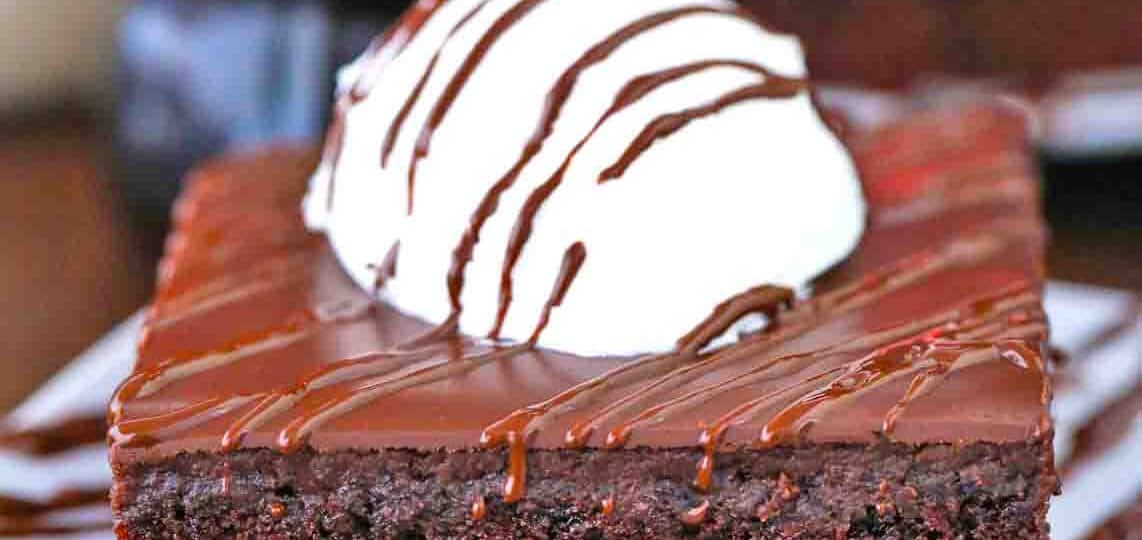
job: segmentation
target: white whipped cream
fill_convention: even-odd
[[[817,114],[807,90],[791,98],[748,100],[694,121],[650,147],[620,178],[599,184],[598,179],[653,119],[709,103],[730,92],[765,80],[760,74],[728,65],[700,71],[659,87],[606,121],[576,155],[564,179],[541,208],[514,270],[513,298],[499,337],[524,342],[532,335],[550,297],[568,247],[581,241],[587,257],[537,345],[583,355],[618,355],[665,351],[727,298],[762,283],[800,288],[851,253],[863,232],[866,208],[851,157]],[[325,231],[345,269],[359,285],[373,291],[379,264],[399,241],[396,276],[386,281],[378,297],[405,313],[439,324],[452,314],[447,281],[453,253],[481,200],[517,159],[536,128],[551,86],[578,57],[621,27],[656,13],[699,4],[732,10],[732,2],[681,0],[546,0],[501,35],[472,74],[432,139],[430,154],[418,164],[411,215],[407,212],[409,167],[416,143],[429,112],[474,45],[517,0],[492,0],[447,40],[448,33],[482,0],[451,0],[438,9],[402,51],[393,47],[366,55],[342,71],[342,93],[355,84],[370,89],[367,98],[348,109],[333,189],[329,158],[314,175],[304,211],[309,226]],[[702,13],[679,18],[634,37],[581,75],[541,152],[529,162],[481,230],[461,295],[460,332],[484,337],[495,326],[503,264],[509,237],[527,197],[550,177],[634,77],[711,58],[750,61],[786,77],[805,77],[804,55],[796,38],[768,31],[739,15]],[[381,167],[381,149],[388,129],[439,49],[440,58],[402,129],[386,168]]]

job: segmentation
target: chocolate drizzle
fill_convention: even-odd
[[[587,256],[586,250],[582,242],[576,242],[566,250],[561,269],[551,294],[543,309],[540,320],[528,341],[529,346],[535,346],[538,342],[540,336],[549,323],[552,311],[556,307],[561,305],[567,293],[578,274]]]
[[[424,25],[447,0],[419,0],[384,34],[371,44],[365,56],[371,60],[370,70],[381,70],[391,59],[396,57],[417,36]],[[338,98],[334,108],[333,118],[327,132],[323,160],[329,164],[326,200],[327,211],[332,210],[335,182],[341,157],[346,127],[347,115],[353,106],[365,100],[369,94],[363,86],[363,81],[357,80],[350,89]]]
[[[713,7],[696,6],[676,9],[645,17],[619,29],[585,52],[562,73],[548,93],[543,111],[531,136],[513,165],[502,177],[495,182],[478,204],[458,245],[454,250],[448,276],[448,286],[454,318],[458,318],[462,307],[460,301],[467,266],[470,261],[484,225],[497,210],[501,196],[513,186],[524,169],[543,148],[581,76],[585,71],[607,59],[616,50],[639,35],[668,23],[687,16],[724,12]],[[501,299],[495,324],[488,337],[497,339],[504,322],[511,296],[511,270],[526,240],[523,236],[531,228],[520,223],[529,223],[546,198],[561,181],[563,175],[578,152],[607,119],[632,104],[655,88],[689,74],[718,64],[729,65],[731,61],[710,61],[703,64],[670,70],[656,76],[636,78],[622,90],[612,106],[599,120],[591,131],[569,154],[560,168],[545,185],[530,196],[514,229],[512,245],[509,249],[501,280]]]
[[[400,245],[400,241],[396,241],[390,248],[382,262],[376,268],[376,277],[374,285],[374,293],[378,293],[383,289],[386,282],[396,276]]]
[[[68,417],[48,426],[22,429],[0,429],[0,448],[16,450],[30,455],[45,456],[61,453],[85,445],[105,442],[107,430],[107,418],[103,413],[93,415]]]
[[[469,23],[483,8],[487,3],[486,1],[478,4],[463,17],[449,32],[444,43],[433,56],[421,77],[399,111],[395,119],[391,122],[382,145],[381,162],[382,167],[388,167],[389,158],[395,146],[396,142],[408,116],[419,99],[428,81],[434,72],[444,47],[452,37]],[[411,194],[412,177],[410,172],[409,185]],[[409,210],[411,214],[411,196],[410,194]]]
[[[696,486],[713,490],[716,453],[726,447],[794,444],[820,436],[856,441],[874,435],[909,442],[970,438],[982,422],[990,426],[995,414],[1006,414],[1001,436],[1024,437],[1029,430],[1047,434],[1049,387],[1039,352],[1046,333],[1039,301],[1038,255],[1042,236],[1031,197],[983,199],[883,224],[874,218],[894,206],[874,204],[872,224],[857,252],[817,285],[811,296],[796,302],[790,290],[763,284],[726,300],[667,352],[632,358],[583,358],[535,347],[535,341],[589,260],[590,245],[571,244],[530,343],[513,344],[461,335],[457,330],[463,272],[482,225],[514,179],[510,171],[483,199],[453,257],[448,286],[454,312],[443,325],[430,326],[371,301],[339,269],[327,246],[302,253],[312,271],[294,287],[252,292],[249,297],[180,318],[180,295],[162,295],[159,308],[174,322],[147,335],[135,373],[121,386],[111,406],[113,459],[120,463],[193,447],[232,450],[249,446],[290,451],[304,447],[470,447],[502,448],[507,464],[502,500],[513,503],[525,496],[529,448],[642,446],[704,447]],[[758,66],[729,60],[711,60],[644,75],[626,85],[596,125],[666,83],[715,66],[756,71],[763,80],[705,106],[661,119],[634,143],[632,157],[688,122],[745,99],[785,95],[802,84],[769,76]],[[193,295],[196,289],[237,271],[245,253],[266,253],[265,238],[249,234],[208,240],[188,221],[178,223],[187,238],[169,264],[203,270],[174,272],[163,288]],[[299,230],[295,199],[266,196],[257,200],[216,198],[217,186],[239,181],[229,174],[202,178],[184,196],[209,215],[258,211],[282,230]],[[588,132],[549,181],[532,192],[517,220],[502,274],[507,275],[527,241],[532,220],[580,148],[592,135]],[[928,426],[932,403],[955,399],[942,392],[966,381],[997,391],[984,402],[964,405],[963,422]],[[565,86],[555,86],[532,143],[541,146],[578,74],[570,74]],[[711,345],[744,317],[763,314],[768,324],[731,345]],[[305,178],[270,176],[257,189],[274,194]],[[430,138],[467,76],[453,79],[455,90],[436,105],[441,119],[426,125]],[[502,33],[531,8],[528,2],[503,15],[496,31]],[[225,265],[211,265],[219,241],[236,253]],[[951,135],[939,140],[920,130],[924,144],[970,144]],[[858,407],[873,407],[873,415],[845,415]],[[472,52],[468,75],[483,53]],[[663,291],[663,309],[669,309],[670,291]],[[896,172],[886,165],[879,174],[890,177]],[[705,511],[694,511],[694,521],[700,524]],[[483,52],[496,41],[485,35]],[[1022,146],[1022,138],[1001,147]]]
[[[664,70],[634,79],[621,90],[612,105],[596,123],[586,136],[573,147],[555,173],[529,195],[513,227],[506,250],[501,276],[499,302],[494,326],[488,337],[498,338],[512,301],[513,271],[532,232],[535,218],[544,204],[562,182],[574,159],[608,119],[630,106],[657,88],[692,74],[715,67],[738,67],[766,75],[766,71],[759,65],[729,60],[710,60]],[[642,30],[651,28],[650,23],[660,24],[687,15],[707,12],[707,10],[695,8],[678,10],[657,18],[651,17],[627,27]],[[628,36],[631,32],[624,29],[612,36]],[[547,128],[548,133],[556,118],[551,117]]]
[[[434,134],[447,115],[462,90],[494,44],[510,29],[544,0],[522,0],[514,5],[496,20],[473,47],[432,108],[424,125],[421,129],[409,167],[408,178],[408,212],[412,214],[416,174],[419,163],[428,156]]]
[[[680,112],[664,115],[654,120],[642,131],[614,164],[606,168],[599,176],[599,182],[602,183],[622,176],[637,159],[656,142],[675,133],[696,120],[716,114],[729,107],[748,101],[762,99],[791,98],[806,90],[807,86],[802,80],[790,79],[771,75],[765,81],[732,91],[710,103]]]

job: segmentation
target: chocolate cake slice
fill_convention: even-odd
[[[922,113],[850,140],[870,206],[869,225],[856,252],[815,284],[812,296],[797,301],[788,290],[763,285],[726,302],[668,354],[591,358],[447,332],[374,301],[345,275],[323,236],[305,230],[298,208],[317,152],[299,147],[232,155],[205,165],[191,176],[180,202],[134,374],[124,382],[111,405],[113,500],[119,538],[918,538],[1048,538],[1045,509],[1058,484],[1052,463],[1049,379],[1043,351],[1047,329],[1041,306],[1043,230],[1022,118],[1001,106],[983,105]],[[746,312],[765,312],[769,324],[722,348],[705,345]],[[563,274],[574,274],[573,256]]]

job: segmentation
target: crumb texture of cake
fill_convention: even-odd
[[[116,493],[127,537],[141,539],[178,538],[328,538],[351,539],[547,538],[554,539],[629,538],[698,538],[719,539],[788,538],[1048,538],[1040,501],[1055,485],[1042,473],[1050,452],[1040,443],[911,446],[885,442],[871,445],[822,445],[733,452],[719,456],[717,489],[705,494],[692,490],[693,462],[702,456],[699,450],[573,450],[535,451],[528,456],[530,474],[527,500],[507,505],[496,495],[503,481],[503,452],[430,452],[403,450],[280,453],[268,450],[245,450],[226,454],[184,453],[159,463],[131,465]]]

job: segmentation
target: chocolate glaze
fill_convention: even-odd
[[[374,292],[378,292],[384,288],[386,281],[396,276],[400,247],[400,242],[398,241],[391,246],[382,262],[376,266],[375,270],[377,275],[374,285]]]
[[[647,446],[708,448],[695,483],[703,488],[717,450],[745,445],[766,446],[830,441],[869,442],[885,437],[905,442],[1010,441],[1049,437],[1049,383],[1041,364],[1046,331],[1040,307],[1042,229],[1032,189],[1021,198],[1002,193],[899,218],[881,219],[917,197],[872,197],[869,228],[855,254],[819,282],[811,298],[793,302],[788,291],[763,286],[726,301],[669,352],[642,357],[582,357],[522,344],[503,343],[456,334],[454,325],[432,326],[374,302],[344,274],[324,241],[304,231],[296,206],[313,158],[305,151],[280,150],[262,155],[233,158],[209,165],[191,182],[176,216],[178,241],[168,256],[135,373],[121,386],[111,406],[112,463],[154,460],[182,451],[266,447],[287,451],[307,445],[320,451],[338,448],[507,448],[506,501],[524,497],[528,448]],[[887,193],[881,182],[902,183],[887,148],[909,150],[899,166],[912,169],[917,184],[939,177],[965,178],[987,158],[1018,162],[1019,182],[1031,183],[1022,134],[1004,110],[982,107],[942,114],[945,129],[933,131],[926,118],[853,140],[855,152],[869,192]],[[770,324],[731,346],[707,346],[744,313],[765,313]],[[589,263],[589,246],[569,250],[560,276],[553,276],[552,310],[573,285],[576,267]],[[249,234],[233,217],[254,215],[265,234]],[[988,136],[962,137],[968,127]],[[947,155],[976,156],[974,160],[946,159]],[[663,290],[664,309],[669,309],[670,290]]]

